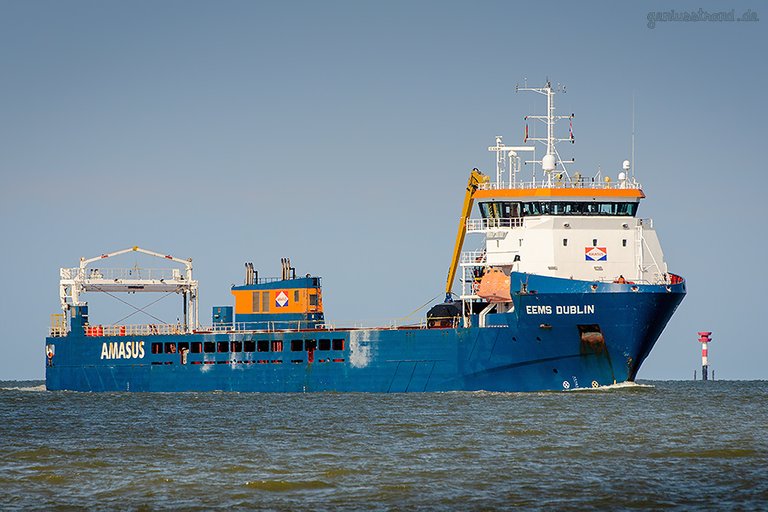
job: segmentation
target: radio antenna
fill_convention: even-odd
[[[635,94],[633,90],[632,99],[632,120],[631,143],[631,147],[632,177],[634,181],[636,168],[635,153]]]

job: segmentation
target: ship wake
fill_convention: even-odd
[[[587,391],[598,392],[618,390],[623,390],[646,389],[644,388],[653,389],[656,387],[649,384],[641,384],[634,382],[626,381],[624,382],[591,388],[574,388],[567,390],[570,392],[582,392]]]

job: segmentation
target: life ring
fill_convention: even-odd
[[[48,359],[52,359],[54,355],[54,350],[52,346],[51,345],[47,345],[49,346],[46,346],[46,355]]]

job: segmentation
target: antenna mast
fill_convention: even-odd
[[[631,154],[631,166],[632,178],[634,181],[635,175],[636,164],[635,159],[635,95],[633,91],[632,100],[632,119]]]
[[[543,116],[529,115],[525,117],[525,120],[532,119],[542,120],[547,126],[547,137],[528,137],[526,128],[526,142],[529,140],[546,144],[546,153],[540,161],[525,161],[528,163],[540,164],[551,185],[552,172],[555,171],[558,163],[567,174],[567,170],[555,147],[556,143],[566,141],[575,142],[572,129],[572,122],[574,114],[563,116],[556,116],[555,111],[554,100],[555,90],[548,79],[544,87],[536,88],[527,87],[527,82],[524,83],[523,87],[516,86],[516,92],[523,91],[530,91],[545,95],[547,96],[547,115]],[[554,132],[555,122],[564,119],[570,119],[571,121],[568,138],[556,138]],[[562,93],[566,92],[565,86],[559,84],[556,89]]]

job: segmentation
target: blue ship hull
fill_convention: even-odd
[[[670,285],[609,284],[511,273],[513,312],[487,315],[485,327],[478,327],[479,315],[472,315],[469,327],[436,328],[358,329],[208,333],[137,336],[86,336],[84,330],[74,328],[65,336],[47,338],[46,343],[53,348],[54,356],[47,360],[46,385],[49,390],[158,392],[193,391],[280,392],[364,392],[519,391],[558,390],[600,386],[633,380],[685,293],[685,281]],[[180,348],[193,346],[216,347],[215,351],[179,353]],[[170,343],[175,353],[164,352]],[[246,352],[247,345],[258,348]]]

